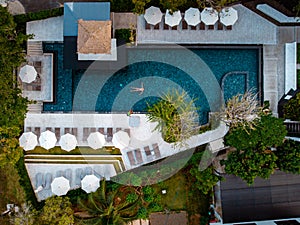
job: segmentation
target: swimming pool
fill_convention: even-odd
[[[66,112],[73,111],[120,112],[126,112],[131,109],[138,112],[145,112],[147,103],[153,103],[164,93],[169,89],[180,89],[186,91],[191,97],[196,99],[196,105],[200,108],[198,112],[200,115],[201,123],[207,123],[207,115],[211,108],[211,98],[218,95],[219,90],[223,90],[222,97],[226,100],[232,96],[243,92],[247,89],[259,90],[260,52],[260,48],[256,47],[239,48],[235,47],[227,48],[223,47],[211,48],[206,47],[196,48],[189,48],[189,50],[163,48],[135,48],[127,50],[127,56],[128,66],[125,67],[115,72],[103,70],[64,70],[62,53],[63,49],[63,44],[46,44],[44,51],[55,52],[57,60],[56,91],[56,101],[53,103],[44,103],[44,111],[62,111]],[[144,82],[145,90],[142,95],[130,91],[130,86],[139,87]],[[211,88],[209,81],[215,79],[220,88]],[[180,65],[186,65],[186,68],[181,67]],[[194,61],[189,60],[190,55]],[[153,58],[158,60],[148,60]],[[204,67],[203,71],[199,72]]]

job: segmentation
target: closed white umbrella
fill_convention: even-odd
[[[81,181],[81,186],[82,190],[83,190],[87,193],[95,192],[100,186],[100,179],[94,175],[86,175]]]
[[[210,8],[204,8],[204,9],[201,13],[201,20],[204,24],[209,25],[214,25],[218,20],[218,13],[215,9],[208,7]]]
[[[185,11],[184,19],[187,23],[188,25],[193,26],[197,26],[200,22],[201,21],[200,18],[200,12],[198,8],[191,8],[193,7],[189,8],[189,9]]]
[[[223,8],[220,13],[220,22],[226,26],[229,26],[234,25],[238,18],[238,14],[237,10],[233,9],[235,8],[230,7],[228,8]]]
[[[92,133],[91,133],[87,139],[88,143],[89,146],[94,149],[98,149],[102,147],[103,146],[105,142],[105,138],[104,135],[98,132],[94,132]]]
[[[36,78],[37,76],[37,72],[34,67],[29,65],[24,65],[26,66],[23,66],[20,70],[19,76],[22,81],[22,82],[29,83],[33,82]]]
[[[67,192],[68,192],[70,188],[70,184],[69,180],[64,177],[60,176],[62,177],[58,177],[53,180],[51,184],[51,189],[54,194],[58,196],[61,196],[67,194]]]
[[[129,144],[130,140],[130,138],[127,132],[121,131],[119,131],[113,135],[112,142],[116,148],[122,149],[126,148]]]
[[[30,132],[26,132],[24,133],[23,133],[19,139],[19,144],[25,151],[29,150],[33,150],[36,146],[38,144],[37,140],[37,136],[34,133]]]
[[[75,136],[68,133],[62,136],[61,137],[59,143],[62,149],[66,151],[70,151],[76,148],[77,142],[76,138]]]
[[[174,14],[170,14],[169,10],[166,10],[165,20],[165,24],[169,25],[170,27],[177,26],[179,25],[182,18],[181,14],[179,10],[174,12],[172,13]]]
[[[160,22],[161,22],[162,17],[162,13],[160,9],[157,7],[152,6],[147,9],[146,10],[144,16],[144,17],[148,24],[156,25],[157,24]]]
[[[52,132],[48,130],[46,131],[41,133],[40,138],[39,136],[39,140],[40,146],[48,150],[49,149],[53,148],[53,146],[54,148],[57,141],[55,134],[55,133]]]

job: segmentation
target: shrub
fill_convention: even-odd
[[[116,39],[120,39],[126,41],[126,43],[129,43],[130,42],[130,38],[131,32],[130,34],[130,29],[117,29],[115,32],[115,37]]]
[[[148,216],[148,212],[146,208],[145,207],[141,207],[138,209],[137,218],[142,219],[147,219]]]
[[[135,193],[129,193],[126,197],[126,201],[129,203],[133,203],[138,199],[138,195]]]
[[[295,98],[289,100],[288,102],[284,107],[284,118],[293,120],[298,121],[300,121],[300,93],[298,93]]]

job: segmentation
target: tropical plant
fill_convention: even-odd
[[[251,92],[252,91],[248,91],[244,93],[246,94],[239,94],[233,97],[227,101],[226,106],[224,106],[218,116],[219,116],[221,120],[227,124],[230,128],[243,127],[248,127],[252,129],[254,129],[255,126],[257,122],[257,118],[259,118],[259,113],[260,109],[258,100],[257,99],[257,95]]]
[[[122,225],[136,218],[139,204],[140,202],[140,196],[134,201],[126,201],[126,195],[122,197],[125,193],[119,189],[111,191],[106,188],[106,183],[105,179],[101,180],[100,188],[95,192],[88,195],[88,201],[79,201],[80,207],[89,214],[89,218],[82,218],[86,221],[95,224]]]
[[[238,0],[197,0],[198,5],[202,8],[207,7],[211,7],[217,10],[218,11],[220,11],[227,6],[233,3],[238,2]]]
[[[197,109],[194,104],[195,100],[193,99],[188,99],[187,93],[183,91],[181,94],[178,90],[173,90],[162,96],[160,100],[156,103],[152,105],[148,105],[148,112],[147,117],[150,122],[157,122],[157,125],[154,130],[157,130],[161,132],[165,141],[170,143],[177,142],[176,144],[182,145],[188,139],[192,136],[199,133],[199,117],[197,113]]]
[[[132,0],[132,2],[135,6],[133,10],[133,12],[139,15],[144,14],[145,10],[145,5],[151,1],[149,0]]]
[[[284,106],[284,118],[289,119],[296,121],[300,121],[300,93],[297,93],[296,97],[289,100],[287,104],[285,105]]]
[[[277,156],[270,150],[259,150],[247,149],[243,151],[239,150],[229,153],[227,160],[220,162],[225,165],[225,169],[226,173],[231,174],[238,176],[249,184],[253,184],[255,178],[260,177],[266,179],[273,173],[277,166],[276,164]]]
[[[24,203],[19,211],[14,213],[11,217],[10,220],[11,223],[15,225],[32,225],[36,224],[37,220],[36,222],[37,211],[33,208],[31,204],[29,202],[28,204]]]
[[[68,197],[53,196],[51,197],[46,199],[45,204],[42,210],[40,217],[39,216],[40,222],[37,224],[54,225],[69,225],[74,224],[74,214],[71,203],[70,202]]]
[[[300,174],[300,143],[292,140],[285,140],[285,141],[282,146],[277,147],[276,151],[274,151],[274,152],[278,158],[277,163],[278,168],[283,171],[290,172],[296,174]]]

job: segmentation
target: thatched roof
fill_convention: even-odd
[[[78,19],[78,32],[77,47],[77,51],[78,53],[87,54],[110,54],[111,52],[111,21],[85,21],[80,19],[79,21]]]

